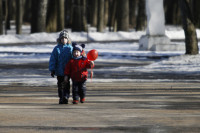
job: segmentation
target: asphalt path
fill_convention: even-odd
[[[84,104],[80,103],[78,105],[74,105],[71,103],[72,99],[70,97],[70,103],[65,105],[59,105],[58,100],[56,86],[37,87],[31,86],[0,86],[0,133],[6,133],[49,132],[57,132],[62,133],[71,132],[76,133],[80,132],[87,133],[122,133],[126,132],[131,133],[200,133],[200,90],[199,83],[166,82],[137,82],[133,83],[127,82],[119,82],[117,83],[88,83],[86,102]]]

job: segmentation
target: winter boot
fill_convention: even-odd
[[[81,101],[79,102],[84,103],[85,102],[85,98],[83,98],[79,100]]]
[[[60,97],[59,102],[59,104],[63,104],[63,101]]]
[[[74,104],[78,104],[78,100],[73,100],[72,104],[73,103]]]
[[[63,104],[68,104],[68,99],[64,98],[63,100]]]

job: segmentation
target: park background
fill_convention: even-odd
[[[199,81],[200,77],[199,70],[200,61],[199,54],[186,54],[185,35],[185,31],[182,27],[182,18],[179,4],[179,0],[164,0],[166,22],[165,33],[170,39],[172,44],[178,46],[176,50],[155,51],[139,50],[139,40],[141,36],[146,34],[146,18],[144,8],[144,0],[87,0],[24,0],[0,0],[0,4],[2,3],[0,14],[1,31],[0,40],[0,132],[8,133],[45,132],[77,132],[90,133],[97,132],[122,133],[126,132],[131,133],[135,132],[142,133],[156,133],[160,132],[167,133],[200,133],[200,124],[199,101],[200,97],[199,86]],[[85,51],[87,52],[92,49],[96,49],[99,53],[99,57],[95,62],[94,75],[93,79],[88,79],[87,84],[87,98],[85,103],[74,106],[70,101],[68,105],[59,105],[57,94],[56,79],[50,77],[50,73],[48,69],[48,62],[51,53],[56,44],[56,40],[63,29],[67,29],[72,40],[80,44],[85,42],[86,46]],[[105,12],[103,16],[109,19],[102,27],[92,24],[91,14],[95,13],[97,18],[97,12],[92,11],[98,8],[91,3],[103,2],[107,10],[118,13],[107,16]],[[198,23],[198,0],[190,0],[190,9],[192,9],[195,20],[195,30],[198,40],[200,37],[200,33]],[[125,11],[125,9],[130,9],[128,16],[135,15],[134,20],[120,19],[119,14]],[[122,6],[128,1],[130,8],[118,7],[120,5]],[[122,25],[126,27],[120,27],[120,20],[126,20]],[[138,29],[138,24],[142,24],[143,29]],[[9,14],[13,15],[8,22]],[[188,0],[181,0],[183,2],[188,2]],[[83,21],[86,15],[87,21]],[[10,8],[5,8],[5,4]],[[88,9],[86,14],[84,9]],[[22,8],[24,12],[22,16]],[[44,13],[37,11],[44,11]]]
[[[12,71],[1,69],[2,74],[1,80],[2,84],[8,84],[14,82],[20,82],[33,85],[56,84],[54,79],[49,78],[48,65],[48,60],[53,48],[56,44],[56,40],[61,30],[67,29],[70,35],[71,40],[80,43],[86,43],[86,52],[92,49],[97,49],[99,53],[99,57],[96,61],[97,65],[99,63],[105,62],[103,68],[96,70],[94,69],[96,76],[93,81],[103,82],[123,80],[128,81],[139,80],[134,74],[134,72],[153,73],[175,73],[179,74],[198,73],[199,59],[199,55],[185,55],[186,51],[185,44],[185,32],[182,26],[182,20],[180,1],[164,0],[163,4],[164,8],[166,26],[165,31],[166,36],[171,40],[171,44],[177,45],[177,49],[173,51],[152,51],[138,50],[139,46],[138,42],[141,36],[146,34],[146,25],[145,0],[59,0],[19,0],[15,1],[11,0],[1,0],[1,21],[2,25],[0,30],[2,35],[0,35],[0,52],[1,58],[0,62],[2,66],[11,65],[15,66],[20,64],[23,65],[37,63],[45,64],[43,68],[43,72],[41,77],[41,69],[37,71],[34,67],[26,71],[20,68]],[[196,37],[200,39],[198,10],[198,0],[192,0],[188,2],[191,12],[194,21]],[[116,65],[109,67],[105,64],[120,63],[119,62],[128,64],[124,66]],[[114,76],[109,77],[115,73],[126,73],[133,76],[122,76],[114,74]],[[166,80],[173,80],[169,75]],[[25,73],[21,76],[21,71]],[[163,79],[160,76],[158,80]],[[152,80],[156,80],[155,76]],[[26,78],[28,77],[32,80]]]

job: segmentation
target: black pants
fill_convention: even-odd
[[[69,98],[70,96],[70,81],[67,82],[69,83],[65,83],[64,80],[64,76],[57,76],[57,81],[58,91],[58,95],[61,101],[62,101]]]
[[[73,99],[74,100],[79,100],[79,96],[81,100],[82,99],[85,98],[86,94],[86,81],[80,82],[73,81],[72,91]]]

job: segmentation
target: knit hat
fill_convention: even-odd
[[[69,35],[67,30],[64,30],[60,32],[58,40],[59,39],[61,39],[63,37],[67,38],[68,39],[69,39]]]
[[[76,50],[80,51],[82,54],[82,50],[85,48],[85,44],[83,44],[79,45],[75,42],[72,43],[73,49],[73,51]]]

